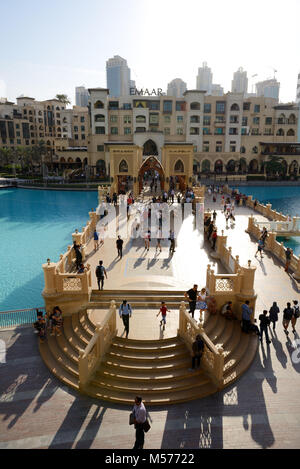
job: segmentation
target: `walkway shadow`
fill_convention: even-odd
[[[281,364],[284,369],[287,368],[287,356],[284,351],[282,345],[282,343],[278,340],[276,330],[274,332],[271,327],[269,330],[271,334],[272,343],[274,347],[277,359]]]
[[[3,422],[9,422],[7,425],[7,431],[14,427],[32,404],[35,401],[34,413],[56,393],[58,386],[55,378],[53,378],[40,357],[38,346],[38,337],[35,335],[31,326],[27,327],[22,327],[17,327],[13,330],[1,331],[1,338],[7,343],[6,362],[0,364],[1,381],[0,382],[0,392],[1,396],[0,411]],[[16,359],[16,363],[11,361]]]

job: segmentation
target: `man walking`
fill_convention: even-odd
[[[135,404],[133,408],[134,422],[135,427],[136,431],[136,440],[133,449],[143,449],[144,443],[144,425],[146,421],[147,417],[147,412],[141,397],[137,396],[135,399]]]
[[[118,238],[116,242],[116,245],[118,253],[118,258],[119,256],[121,260],[122,258],[122,253],[123,245],[123,241],[119,235]]]
[[[285,252],[286,259],[285,270],[287,272],[288,272],[290,263],[291,261],[291,259],[293,252],[288,246]]]
[[[291,303],[287,303],[287,308],[284,309],[283,314],[283,325],[285,334],[287,335],[289,334],[288,329],[287,331],[290,322],[293,316],[294,311],[293,310],[291,307]]]
[[[194,371],[195,369],[200,367],[200,363],[201,359],[204,349],[204,342],[200,335],[198,334],[195,341],[192,345],[192,354],[193,352],[192,359],[192,367],[190,370],[190,371]]]
[[[129,318],[130,318],[132,314],[132,310],[130,304],[128,303],[127,305],[127,300],[124,300],[119,309],[119,314],[120,318],[122,318],[126,334],[126,339],[128,338],[129,330]]]
[[[96,274],[98,286],[99,291],[100,289],[100,283],[101,285],[101,290],[103,290],[104,282],[104,276],[105,276],[107,280],[107,275],[106,270],[103,265],[103,260],[99,261],[99,264],[96,269]]]
[[[190,306],[190,312],[192,316],[193,319],[194,317],[194,312],[196,307],[196,303],[198,296],[198,285],[195,284],[192,289],[189,290],[184,294],[186,299],[188,299]]]
[[[262,314],[259,316],[260,324],[260,340],[262,343],[263,339],[263,333],[265,333],[266,340],[267,344],[270,344],[272,342],[269,340],[268,331],[268,327],[270,324],[270,320],[268,316],[267,318],[267,310],[264,310]]]
[[[169,250],[170,254],[175,252],[175,235],[173,231],[171,229],[170,231],[169,238],[170,242],[170,246]]]

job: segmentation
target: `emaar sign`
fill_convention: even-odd
[[[147,96],[163,96],[163,90],[160,88],[150,90],[147,88],[138,90],[135,86],[134,88],[130,88],[130,95]]]

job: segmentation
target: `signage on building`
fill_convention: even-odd
[[[163,90],[160,88],[149,90],[148,88],[142,89],[140,89],[140,90],[135,87],[131,88],[130,89],[130,95],[149,96],[163,96]]]

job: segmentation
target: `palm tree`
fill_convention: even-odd
[[[57,98],[61,103],[66,104],[71,104],[71,103],[67,95],[65,94],[57,94],[56,96],[56,100]]]
[[[265,163],[266,171],[267,173],[271,174],[275,174],[280,175],[284,173],[283,157],[282,157],[275,155],[269,155],[268,158],[270,160]]]

